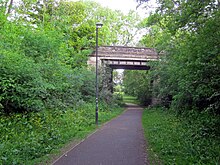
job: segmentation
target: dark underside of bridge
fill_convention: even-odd
[[[141,65],[143,66],[133,65],[116,65],[112,64],[108,66],[111,67],[113,69],[118,69],[133,70],[148,70],[151,68],[149,66],[145,66]]]

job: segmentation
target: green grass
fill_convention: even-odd
[[[199,119],[194,118],[194,120],[188,121],[183,120],[183,118],[178,118],[174,115],[158,108],[149,108],[145,110],[143,116],[143,124],[145,136],[148,143],[148,147],[147,150],[151,164],[176,164],[180,165],[191,164],[197,164],[201,165],[205,164],[216,165],[220,163],[220,140],[219,136],[212,136],[210,132],[210,134],[205,134],[202,130],[202,125],[197,123],[201,123],[202,117],[197,118]]]
[[[136,97],[125,95],[123,97],[123,102],[126,103],[139,104],[140,104]]]
[[[78,141],[84,138],[89,134],[96,129],[95,120],[95,106],[92,104],[85,104],[79,107],[75,110],[70,109],[65,111],[51,110],[47,110],[36,113],[20,114],[15,114],[9,117],[1,116],[0,121],[0,164],[39,164],[40,162],[43,164],[51,158],[51,154],[59,154],[61,148],[65,146],[72,141]],[[99,107],[99,121],[100,125],[105,122],[120,114],[124,110],[121,108],[115,107],[110,107],[105,104],[101,104]]]

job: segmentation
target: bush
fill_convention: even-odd
[[[93,72],[81,67],[76,68],[72,68],[73,64],[69,64],[68,60],[72,54],[68,54],[68,49],[65,45],[65,39],[57,32],[52,30],[48,31],[44,29],[32,29],[32,27],[26,27],[13,24],[15,23],[5,22],[0,33],[0,78],[0,110],[5,113],[31,111],[39,111],[48,108],[62,109],[65,108],[73,108],[79,100],[90,101],[94,96],[94,84],[95,80]]]
[[[40,74],[39,67],[35,64],[33,60],[25,57],[24,55],[20,55],[16,53],[8,52],[4,52],[0,51],[1,56],[0,65],[0,100],[2,108],[5,113],[9,113],[15,111],[19,112],[26,111],[38,111],[43,109],[44,105],[42,101],[43,94],[43,90],[46,84]]]

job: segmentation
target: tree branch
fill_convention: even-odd
[[[8,7],[7,14],[10,14],[11,12],[11,11],[13,4],[13,0],[11,0]]]

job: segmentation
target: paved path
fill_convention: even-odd
[[[55,165],[142,165],[146,164],[145,146],[144,137],[143,135],[141,118],[142,114],[142,108],[134,105],[129,105],[128,110],[118,117],[114,119],[105,125],[99,130],[79,145],[72,149],[67,155],[62,157],[53,164]]]

